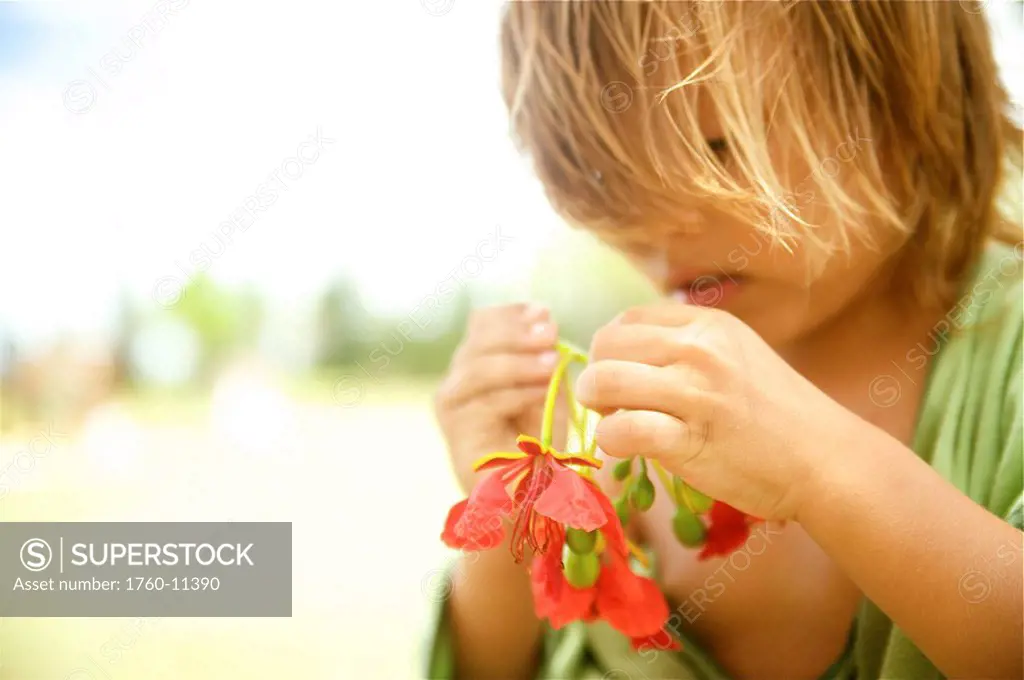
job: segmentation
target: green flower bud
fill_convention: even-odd
[[[615,509],[620,522],[624,527],[628,524],[631,512],[630,504],[627,496],[624,497],[615,502]]]
[[[709,497],[689,485],[680,478],[675,476],[674,481],[675,493],[682,503],[697,513],[703,513],[709,511],[714,501]]]
[[[564,573],[569,584],[575,588],[580,589],[592,587],[597,581],[600,570],[600,562],[598,556],[592,553],[581,555],[570,550],[564,562]]]
[[[597,530],[588,532],[577,528],[569,527],[566,532],[566,541],[571,551],[580,555],[582,555],[593,552],[597,539]]]
[[[630,492],[630,500],[633,506],[639,511],[644,512],[650,509],[653,505],[655,498],[655,490],[653,485],[647,477],[640,477],[634,484]]]
[[[621,461],[616,464],[613,470],[613,476],[615,480],[622,481],[628,477],[630,473],[633,461],[632,457]]]
[[[702,545],[705,539],[706,533],[706,529],[701,519],[697,516],[690,512],[685,507],[679,506],[673,519],[673,531],[678,541],[683,545],[689,547],[696,547]]]

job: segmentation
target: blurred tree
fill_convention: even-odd
[[[366,356],[365,339],[370,323],[369,316],[360,301],[357,283],[348,278],[342,278],[329,286],[318,304],[316,364],[332,366],[351,365]]]
[[[135,375],[132,369],[131,348],[133,340],[144,324],[144,314],[127,290],[123,289],[118,294],[117,310],[113,338],[113,359],[114,381],[115,385],[125,385],[134,386],[135,380]]]
[[[397,346],[400,340],[406,349],[396,360],[399,369],[414,374],[438,374],[446,369],[454,352],[462,337],[471,307],[472,290],[466,285],[457,289],[451,300],[443,301],[438,297],[439,306],[427,308],[425,303],[431,298],[425,298],[420,307],[412,311],[407,318],[393,326],[386,341],[389,348]]]
[[[233,353],[255,344],[262,314],[262,305],[258,294],[252,290],[231,291],[218,285],[204,273],[191,280],[185,288],[181,298],[168,312],[174,318],[181,320],[197,333],[202,347],[202,356],[199,372],[201,378],[208,378],[214,369]]]
[[[585,232],[567,229],[553,240],[552,244],[539,255],[532,279],[532,298],[550,308],[564,338],[582,347],[587,346],[593,333],[602,325],[629,306],[646,303],[656,298],[657,294],[646,279],[622,256]]]

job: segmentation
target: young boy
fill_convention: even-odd
[[[503,81],[514,129],[559,212],[632,258],[667,293],[664,303],[629,310],[596,333],[576,393],[581,402],[602,414],[597,443],[609,457],[647,456],[716,499],[767,521],[735,556],[701,562],[672,537],[670,500],[665,492],[630,528],[656,557],[656,576],[673,610],[667,628],[684,640],[684,651],[630,650],[628,641],[604,625],[576,623],[554,632],[533,615],[529,577],[502,549],[467,555],[456,566],[431,658],[430,677],[786,679],[845,678],[1019,678],[1024,676],[1024,554],[1022,550],[1022,356],[1021,229],[996,211],[1004,181],[1019,184],[1021,132],[1010,119],[981,7],[969,2],[654,2],[512,2],[502,23]],[[456,470],[467,493],[475,482],[471,462],[489,451],[508,450],[518,432],[535,435],[558,328],[544,309],[514,305],[477,312],[438,397],[437,409]]]

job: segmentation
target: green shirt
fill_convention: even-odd
[[[888,390],[898,382],[917,380],[926,375],[927,385],[918,416],[913,451],[970,498],[1019,529],[1024,529],[1024,456],[1022,382],[1022,327],[1024,323],[1024,296],[1021,281],[1021,250],[1001,245],[988,249],[959,301],[936,328],[931,340],[907,352],[907,361],[924,369],[931,359],[929,371],[900,375],[895,367]],[[545,631],[544,658],[537,677],[564,680],[616,680],[670,678],[674,680],[728,680],[729,676],[684,634],[682,652],[632,651],[628,640],[604,623],[588,624],[578,622],[557,630]],[[841,680],[930,680],[944,677],[905,635],[872,602],[865,600],[854,624],[846,651],[822,678]],[[454,674],[452,644],[443,601],[438,604],[435,630],[428,647],[427,673],[429,678],[451,678]],[[968,579],[959,584],[964,598],[985,597],[986,583]]]

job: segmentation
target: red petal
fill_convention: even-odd
[[[606,523],[607,519],[593,487],[577,472],[559,465],[550,464],[551,480],[547,487],[539,496],[533,506],[535,511],[564,525],[588,531],[595,530]]]
[[[476,485],[460,511],[453,509],[449,516],[449,521],[453,521],[453,513],[461,513],[446,530],[442,537],[450,547],[471,551],[477,551],[493,548],[501,544],[505,535],[503,517],[511,511],[511,502],[499,471],[490,474]]]
[[[607,547],[623,558],[628,557],[629,552],[623,527],[612,502],[593,480],[588,480],[594,490],[596,499],[601,508],[606,520],[604,524],[600,527],[605,539]]]
[[[727,504],[720,501],[714,501],[709,511],[709,519],[711,524],[746,524],[748,519],[748,515]]]
[[[678,640],[663,628],[656,633],[647,636],[635,637],[631,639],[631,645],[633,649],[639,652],[653,649],[661,651],[677,651],[682,649],[682,646]]]
[[[464,499],[451,507],[445,521],[445,525],[441,537],[443,542],[450,547],[455,547],[458,540],[455,531],[455,527],[462,518],[468,503],[468,499]]]
[[[561,453],[554,450],[549,450],[549,454],[554,460],[563,465],[576,465],[599,469],[603,467],[603,461],[599,459],[580,453]]]
[[[564,577],[561,560],[562,548],[562,540],[557,540],[544,555],[534,557],[531,570],[531,581],[536,616],[547,619],[551,627],[557,629],[576,620],[592,618],[594,601],[596,592],[595,588],[579,589],[572,587]]]
[[[478,459],[474,465],[474,472],[480,472],[493,469],[503,469],[519,465],[528,458],[519,452],[502,452],[487,455]]]
[[[713,525],[708,527],[704,546],[698,556],[698,560],[705,560],[718,556],[726,556],[742,547],[749,537],[750,531],[749,526],[745,525]]]
[[[657,633],[664,626],[669,615],[669,609],[664,597],[657,585],[650,579],[634,574],[625,563],[618,560],[613,560],[603,566],[597,585],[597,605],[600,617],[628,637],[643,637]]]
[[[709,512],[709,523],[704,545],[698,556],[698,560],[705,560],[718,556],[727,556],[744,545],[749,537],[750,531],[749,516],[742,512],[722,502],[715,501]]]
[[[468,498],[469,506],[468,512],[480,511],[508,513],[512,507],[512,502],[506,487],[506,483],[500,472],[493,472],[484,477],[473,489]]]
[[[544,449],[538,439],[524,435],[520,435],[517,439],[517,446],[522,452],[532,456],[540,456],[544,454]]]
[[[602,561],[602,567],[596,586],[598,590],[597,601],[597,606],[602,618],[605,611],[617,609],[626,606],[630,601],[639,597],[640,590],[636,575],[631,570],[626,560],[613,557]]]

